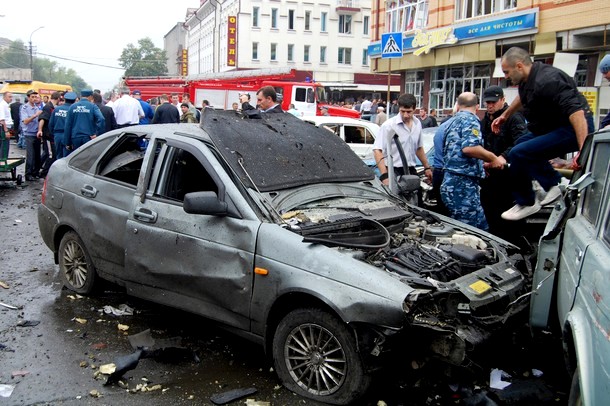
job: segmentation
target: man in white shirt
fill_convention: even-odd
[[[0,147],[1,152],[0,157],[8,156],[9,142],[9,132],[13,126],[13,121],[12,119],[9,105],[12,101],[12,92],[5,92],[0,102],[0,141],[2,144]]]
[[[139,119],[145,115],[140,102],[136,99],[130,96],[129,89],[123,88],[121,91],[121,97],[115,101],[112,107],[114,112],[116,121],[119,129],[120,128],[139,124]]]
[[[388,177],[388,170],[386,158],[388,154],[391,154],[394,171],[395,176],[410,174],[416,175],[417,157],[421,161],[424,167],[425,174],[430,181],[432,178],[432,171],[429,164],[423,146],[421,121],[413,116],[417,102],[415,98],[412,94],[403,94],[398,99],[399,112],[396,116],[385,121],[381,127],[378,135],[375,140],[373,147],[374,157],[381,174],[380,179],[385,185],[389,184]],[[407,163],[403,162],[401,155],[396,144],[396,138],[402,147]],[[392,136],[391,145],[387,145],[390,133]]]

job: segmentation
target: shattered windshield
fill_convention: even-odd
[[[240,177],[243,183],[250,187],[254,185],[262,192],[273,191],[311,184],[366,181],[374,179],[374,174],[351,150],[341,139],[325,130],[314,127],[289,114],[260,114],[261,118],[248,118],[232,111],[214,111],[207,108],[202,117],[202,127],[209,135],[223,157]]]

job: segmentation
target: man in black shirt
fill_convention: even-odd
[[[180,116],[177,109],[169,102],[169,98],[166,94],[162,94],[159,98],[160,100],[160,104],[155,111],[154,116],[152,120],[152,124],[178,123],[180,120]]]
[[[529,133],[520,138],[509,154],[510,169],[515,206],[502,214],[502,218],[509,220],[519,220],[537,212],[544,205],[558,198],[561,193],[558,187],[560,176],[552,167],[548,160],[568,153],[580,150],[588,133],[593,131],[593,121],[586,99],[579,92],[573,79],[564,72],[554,67],[537,62],[533,63],[527,51],[517,47],[512,47],[503,55],[501,63],[505,77],[518,86],[519,93],[508,109],[492,122],[492,130],[497,133],[504,122],[514,113],[522,109],[528,124]],[[537,200],[531,184],[533,179],[537,180],[547,194],[541,201]]]
[[[481,131],[483,139],[483,145],[485,149],[494,153],[503,162],[504,167],[500,169],[488,169],[486,178],[482,179],[480,183],[480,194],[481,202],[489,227],[490,232],[518,245],[521,241],[520,236],[522,232],[523,222],[509,222],[501,218],[501,214],[512,207],[514,200],[509,185],[511,180],[509,170],[507,166],[509,153],[520,137],[528,133],[526,121],[521,112],[514,113],[501,125],[500,130],[497,134],[492,131],[491,126],[493,121],[508,109],[508,105],[505,100],[503,89],[498,86],[489,86],[483,93],[482,99],[486,109],[486,113],[481,121]]]

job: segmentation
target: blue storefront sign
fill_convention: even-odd
[[[403,37],[403,52],[406,53],[426,53],[434,46],[446,45],[467,40],[479,39],[483,40],[487,37],[509,34],[529,30],[535,29],[537,25],[537,19],[538,9],[533,10],[535,11],[513,15],[503,15],[502,17],[483,21],[478,21],[474,23],[462,26],[448,27],[438,29],[427,32],[416,32],[416,34]],[[378,41],[369,45],[368,50],[369,56],[373,58],[382,56],[382,44]],[[418,47],[423,49],[418,52]],[[447,31],[452,31],[451,35]],[[442,39],[447,42],[441,42]]]

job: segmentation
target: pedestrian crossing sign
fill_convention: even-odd
[[[394,32],[392,33],[386,33],[382,34],[381,42],[382,48],[382,58],[402,58],[403,54],[402,32]]]

